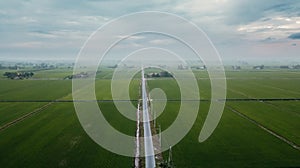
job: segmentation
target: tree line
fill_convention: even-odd
[[[6,72],[2,75],[5,76],[8,78],[13,79],[27,79],[33,76],[35,74],[32,72]]]

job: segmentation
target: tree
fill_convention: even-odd
[[[33,76],[35,74],[32,72],[6,72],[2,75],[5,76],[8,78],[13,79],[17,79],[15,78],[21,79],[25,78],[27,79]]]

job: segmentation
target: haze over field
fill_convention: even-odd
[[[120,0],[108,1],[104,0],[100,1],[90,0],[85,1],[79,0],[47,0],[43,1],[33,0],[22,1],[14,0],[0,2],[0,45],[0,57],[1,61],[9,61],[16,60],[20,61],[29,60],[66,60],[73,61],[85,41],[91,33],[101,26],[115,18],[132,12],[149,11],[160,11],[173,13],[183,17],[195,23],[204,30],[215,45],[219,52],[225,62],[238,61],[253,61],[298,64],[300,61],[299,57],[300,49],[300,1],[288,0],[283,1],[279,0],[251,0],[246,1],[232,0],[214,0],[210,1],[198,0],[179,0],[173,1],[169,0],[161,1],[156,0],[152,1],[130,1],[130,4]],[[116,47],[112,57],[122,54],[124,50],[134,49],[139,47],[158,46],[174,49],[178,48],[175,40],[162,36],[154,36],[141,34],[128,39]],[[164,26],[175,26],[179,29],[184,29],[179,25],[173,25],[166,21]]]
[[[300,167],[300,7],[300,0],[133,0],[129,1],[115,0],[1,0],[0,5],[0,168],[31,167],[87,167],[116,168],[131,167],[140,168],[223,167],[227,168],[254,167]]]

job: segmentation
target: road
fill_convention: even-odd
[[[151,129],[150,124],[148,108],[148,99],[146,89],[146,84],[144,76],[144,70],[142,67],[142,97],[143,103],[142,101],[143,107],[143,118],[144,136],[144,141],[145,155],[149,155],[145,157],[145,167],[148,168],[154,168],[155,166],[155,159],[153,145]]]

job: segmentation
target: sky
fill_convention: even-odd
[[[39,59],[74,60],[83,44],[91,34],[101,26],[115,18],[134,12],[151,11],[157,11],[173,13],[185,18],[194,23],[206,33],[219,52],[223,60],[243,61],[248,60],[279,62],[300,63],[300,1],[296,0],[154,0],[150,1],[136,0],[127,1],[115,0],[27,0],[12,0],[8,1],[0,1],[0,61],[10,60],[15,58],[26,61],[33,59]],[[118,47],[120,52],[122,48],[127,48],[139,46],[145,46],[156,43],[158,45],[170,45],[170,39],[163,37],[153,36],[143,40],[139,38],[128,39],[131,41]],[[167,21],[165,26],[168,26]]]

